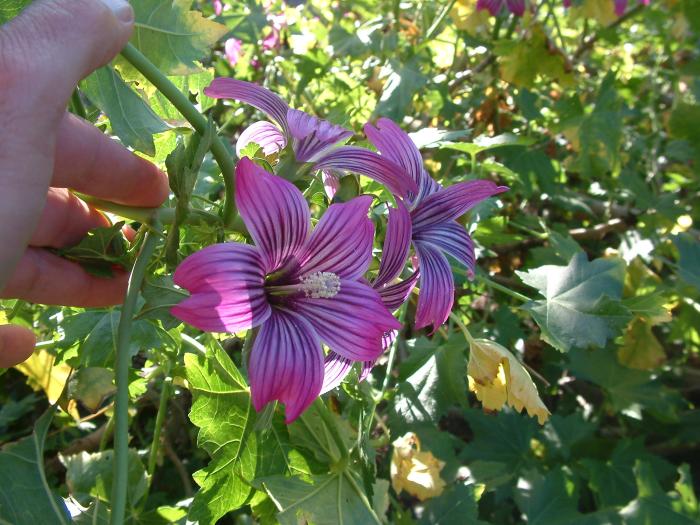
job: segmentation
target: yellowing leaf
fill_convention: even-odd
[[[59,400],[71,372],[71,368],[64,363],[54,366],[55,356],[44,349],[36,351],[28,360],[14,367],[28,377],[27,383],[36,391],[43,390],[47,397],[49,403],[54,404]],[[67,412],[77,420],[80,418],[74,403],[70,403],[65,408]]]
[[[450,15],[456,26],[459,29],[467,31],[470,35],[475,36],[479,31],[487,32],[489,25],[490,14],[487,9],[476,10],[476,0],[458,0],[451,10]]]
[[[638,317],[628,327],[623,337],[623,344],[618,350],[618,359],[620,363],[631,368],[643,370],[650,370],[658,367],[666,360],[666,356],[663,347],[653,333],[650,322]]]
[[[552,44],[541,25],[534,25],[531,29],[530,36],[525,42],[513,40],[502,40],[497,42],[494,51],[499,57],[500,71],[502,79],[517,86],[531,87],[539,75],[551,80],[557,80],[562,86],[572,86],[574,81],[570,68],[562,52]]]
[[[394,447],[390,471],[392,485],[397,494],[404,490],[422,501],[441,495],[446,485],[439,474],[446,463],[436,458],[429,452],[420,450],[420,440],[416,434],[410,432],[392,442]]]
[[[470,339],[470,356],[468,364],[469,389],[474,392],[486,410],[497,410],[502,408],[506,403],[521,412],[524,407],[530,416],[536,416],[540,424],[544,424],[550,414],[548,410],[541,400],[536,387],[527,371],[509,351],[497,343],[483,339]]]
[[[611,24],[618,18],[614,10],[614,2],[610,0],[585,0],[580,7],[572,7],[571,10],[573,18],[592,18],[596,20],[602,25],[606,26]]]

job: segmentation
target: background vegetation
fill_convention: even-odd
[[[169,279],[175,262],[204,245],[233,236],[214,221],[196,219],[219,213],[224,188],[217,166],[207,154],[200,169],[195,159],[176,168],[198,177],[189,205],[202,212],[180,229],[179,250],[168,251],[166,240],[158,240],[138,305],[131,340],[128,521],[134,523],[242,523],[332,523],[469,524],[688,524],[700,522],[696,488],[700,475],[700,243],[697,224],[700,215],[700,3],[696,0],[654,0],[647,7],[633,0],[618,17],[612,0],[574,0],[568,9],[557,0],[528,1],[522,18],[504,8],[494,17],[471,1],[224,2],[224,11],[209,2],[134,0],[138,27],[133,43],[218,124],[223,135],[233,141],[258,115],[246,105],[216,102],[200,93],[216,74],[265,84],[295,107],[355,130],[378,116],[389,116],[415,135],[431,175],[446,185],[476,176],[493,178],[512,189],[472,213],[479,269],[472,281],[455,262],[458,298],[450,321],[432,337],[411,328],[416,303],[408,303],[394,361],[381,360],[365,383],[352,379],[325,397],[350,456],[346,470],[336,470],[340,451],[315,409],[287,429],[271,411],[256,418],[246,397],[222,394],[246,385],[239,337],[216,338],[180,324],[167,311],[179,296]],[[34,327],[41,341],[30,362],[0,373],[0,523],[68,523],[65,500],[79,523],[108,521],[111,499],[115,339],[121,309],[88,310],[39,306],[6,299],[0,302],[0,320]],[[122,58],[82,82],[71,109],[161,165],[181,140],[189,144],[192,128],[166,98]],[[504,398],[488,411],[469,389],[470,349],[461,324],[474,336],[501,343],[514,359],[501,364],[499,380],[509,392],[520,383],[508,371],[522,362],[551,415],[543,425]],[[131,264],[144,236],[129,244],[116,224],[63,253],[99,271]],[[405,450],[425,465],[392,463],[393,442],[410,432],[418,436],[422,457],[410,443]],[[317,213],[329,204],[318,180],[305,190]],[[0,0],[0,21],[11,18],[27,2]],[[381,192],[377,184],[361,179],[358,191]]]

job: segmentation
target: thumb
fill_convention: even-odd
[[[40,102],[43,111],[50,110],[61,114],[71,93],[78,81],[97,68],[109,62],[127,42],[133,28],[134,12],[127,0],[41,0],[31,4],[16,18],[0,29],[0,82],[5,93],[19,90],[25,100],[33,105]]]
[[[0,368],[7,368],[20,363],[30,357],[34,349],[36,342],[34,334],[26,328],[14,325],[0,325]]]
[[[127,42],[133,27],[134,11],[126,0],[38,0],[25,9],[19,16],[0,28],[0,152],[0,247],[0,290],[2,290],[24,250],[43,208],[53,169],[55,134],[72,92],[79,80],[95,69],[109,62]]]

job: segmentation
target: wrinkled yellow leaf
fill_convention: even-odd
[[[60,398],[71,372],[71,367],[63,363],[58,365],[54,365],[56,357],[46,350],[42,349],[34,352],[32,356],[24,362],[14,367],[27,377],[27,383],[36,391],[43,390],[50,404],[55,404]],[[77,420],[80,418],[74,403],[69,403],[64,409]]]
[[[541,425],[549,418],[550,413],[541,400],[536,387],[527,371],[509,351],[497,343],[483,339],[470,339],[470,355],[468,364],[469,388],[482,403],[486,410],[499,410],[506,403],[521,412],[524,407],[530,416],[536,417]]]
[[[614,2],[610,0],[585,0],[580,7],[572,7],[571,11],[573,19],[580,18],[592,18],[598,21],[601,25],[606,26],[612,24],[618,18],[614,9]]]
[[[439,475],[445,463],[436,458],[429,452],[420,450],[420,440],[416,434],[409,432],[393,442],[394,448],[390,470],[392,486],[397,494],[404,490],[422,501],[441,495],[445,487],[445,483]]]
[[[470,35],[475,36],[479,31],[488,32],[490,14],[487,9],[479,10],[476,9],[476,0],[457,0],[452,9],[450,15],[456,26],[459,29],[467,31]]]
[[[651,322],[638,317],[631,322],[626,331],[623,337],[623,343],[618,350],[618,359],[620,363],[631,368],[646,370],[657,368],[666,360],[666,356],[663,347],[653,333]]]

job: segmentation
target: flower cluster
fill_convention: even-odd
[[[407,300],[417,282],[420,286],[415,326],[436,329],[447,319],[453,304],[454,279],[446,254],[463,263],[471,274],[475,263],[473,243],[467,231],[455,220],[485,199],[508,189],[487,180],[464,181],[444,188],[425,171],[419,150],[404,131],[387,118],[366,126],[364,132],[380,153],[345,144],[353,132],[289,107],[281,98],[260,86],[234,79],[218,78],[204,91],[208,96],[243,101],[266,113],[272,121],[255,122],[241,134],[236,148],[239,153],[250,141],[259,145],[265,154],[279,153],[292,159],[292,164],[301,173],[322,172],[331,186],[346,173],[364,174],[386,186],[395,196],[396,207],[390,207],[381,261],[377,275],[370,281],[366,277],[372,258],[374,223],[367,217],[374,197],[365,195],[330,205],[313,229],[309,207],[301,191],[287,179],[270,173],[246,157],[238,162],[235,172],[235,200],[253,244],[229,243],[211,245],[185,259],[174,274],[174,283],[190,292],[190,296],[171,309],[174,316],[204,331],[229,332],[256,329],[248,366],[253,405],[257,411],[273,400],[284,403],[287,423],[298,417],[319,394],[338,386],[356,362],[361,362],[363,379],[402,326],[391,314]],[[406,267],[412,248],[415,255],[412,274]]]

